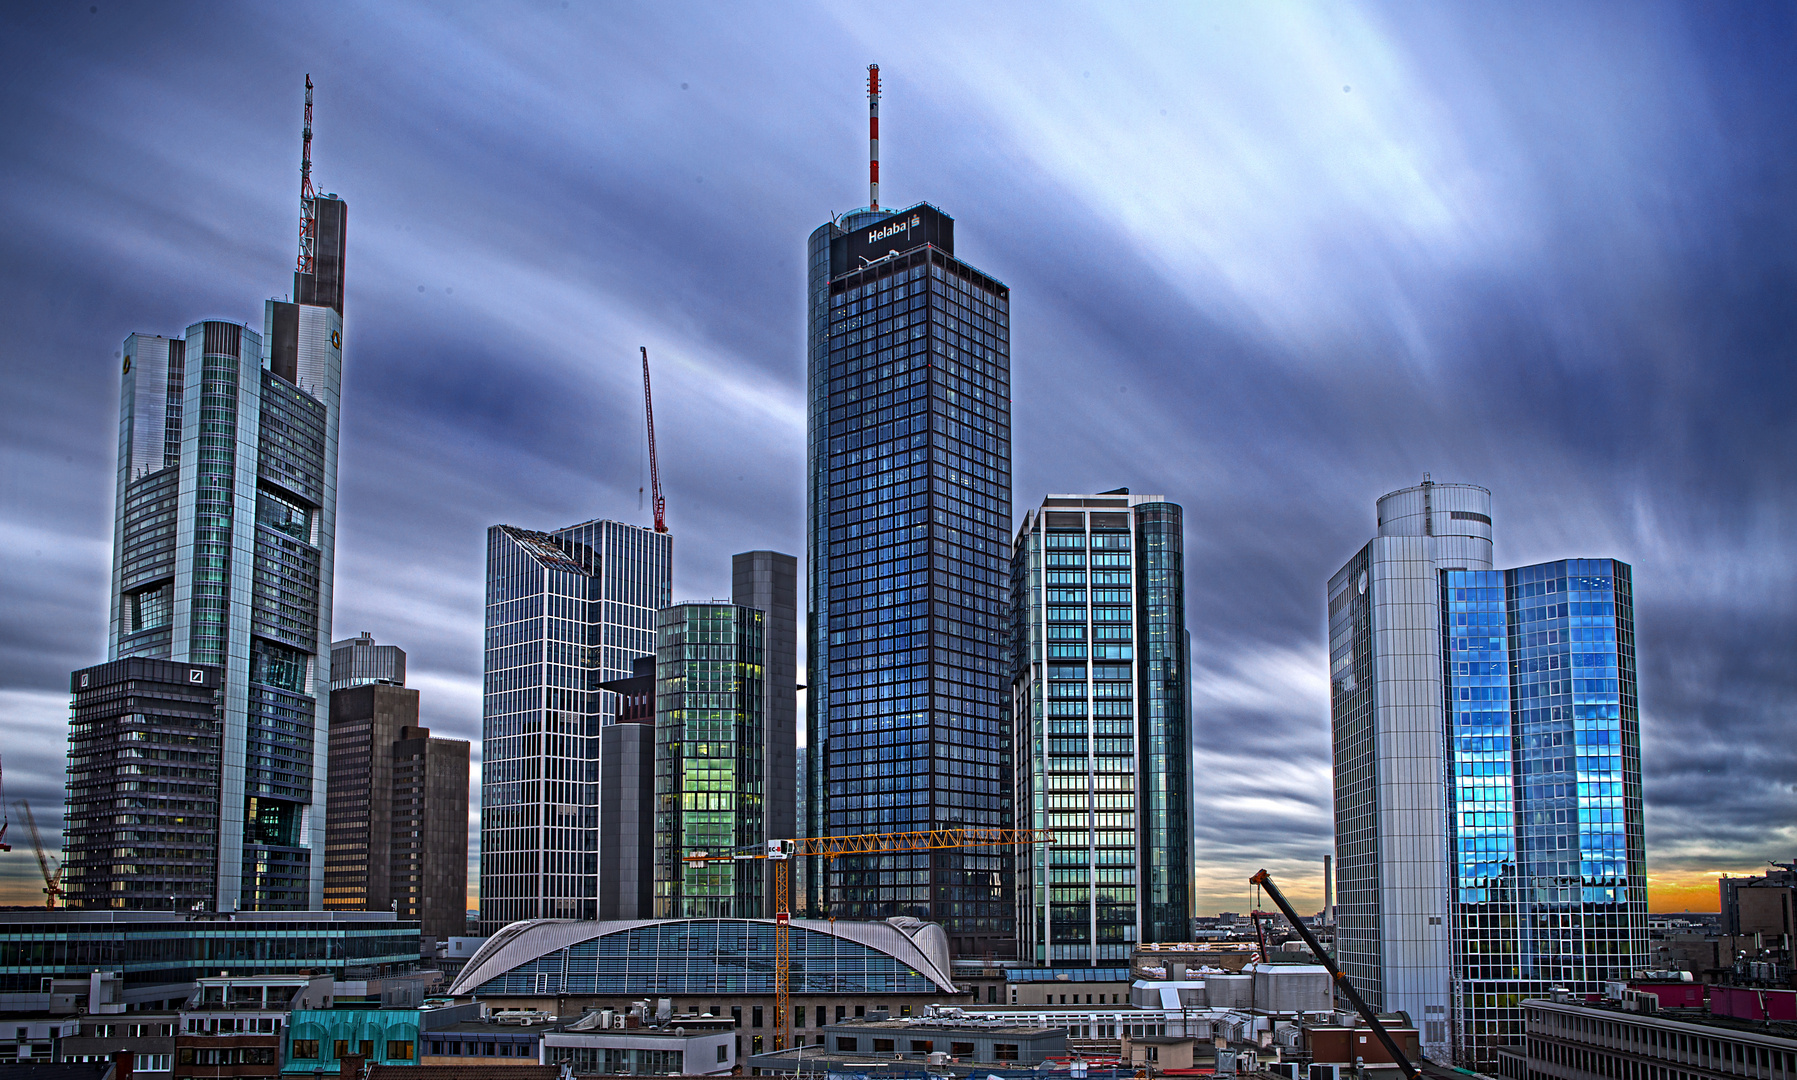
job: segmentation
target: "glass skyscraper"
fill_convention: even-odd
[[[1026,515],[1013,546],[1012,715],[1016,761],[1016,822],[1053,833],[1055,843],[1031,848],[1017,885],[1022,958],[1053,964],[1127,961],[1139,942],[1180,941],[1189,938],[1192,892],[1188,644],[1184,615],[1182,510],[1162,497],[1130,495],[1126,490],[1096,495],[1056,495]]]
[[[1490,498],[1485,488],[1425,483],[1379,500],[1379,535],[1331,579],[1329,590],[1335,771],[1338,961],[1371,1003],[1421,1018],[1427,1054],[1485,1068],[1522,1035],[1521,1001],[1560,985],[1583,995],[1648,964],[1631,571],[1613,560],[1571,560],[1506,570],[1492,568]]]
[[[834,835],[907,831],[952,825],[1008,826],[1011,818],[1006,646],[1009,573],[1010,479],[1009,288],[954,256],[953,219],[925,203],[897,212],[859,210],[816,229],[808,244],[808,569],[807,820],[813,833]],[[836,859],[809,874],[814,913],[861,919],[908,915],[942,923],[958,953],[1007,955],[1014,947],[1009,852],[975,849]]]
[[[85,902],[125,908],[169,905],[169,897],[122,895],[111,884],[134,877],[138,863],[199,860],[217,889],[209,902],[224,911],[319,908],[323,881],[326,722],[324,702],[328,694],[347,209],[334,195],[315,198],[317,247],[313,270],[295,275],[295,301],[266,301],[262,333],[222,320],[195,323],[178,339],[136,333],[124,341],[108,656],[110,660],[144,657],[223,669],[221,723],[217,731],[217,841],[202,845],[161,825],[157,814],[89,814],[81,794],[107,782],[95,769],[122,768],[132,776],[134,754],[98,754],[78,693],[72,720],[83,753],[70,759],[69,880],[83,882]],[[127,725],[108,728],[120,740],[134,737]],[[154,803],[149,780],[133,788]]]
[[[657,611],[670,602],[671,537],[643,527],[597,520],[546,533],[497,524],[488,531],[481,787],[481,920],[488,934],[513,921],[537,918],[597,918],[602,853],[599,849],[599,759],[601,728],[616,718],[619,696],[598,684],[631,676],[632,658],[654,652]]]
[[[656,918],[764,918],[767,864],[763,859],[689,864],[685,858],[700,851],[719,854],[761,846],[766,839],[767,751],[768,734],[765,710],[767,627],[763,611],[731,603],[679,604],[660,611],[656,658],[654,869],[654,913]]]

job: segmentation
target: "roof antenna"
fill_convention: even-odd
[[[880,90],[879,86],[880,70],[878,64],[870,64],[868,68],[868,92],[870,123],[870,210],[877,212],[879,208],[879,112]]]
[[[308,73],[305,83],[305,101],[302,137],[300,241],[296,272],[300,274],[312,274],[315,270],[317,210],[315,202],[316,196],[311,177],[311,161],[313,86]]]

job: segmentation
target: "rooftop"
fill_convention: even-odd
[[[1674,1023],[1693,1027],[1726,1030],[1743,1034],[1797,1042],[1797,1022],[1778,1020],[1747,1020],[1715,1014],[1703,1009],[1663,1008],[1651,1013],[1642,1013],[1628,1008],[1620,1001],[1582,1001],[1560,1002],[1531,998],[1524,1006],[1540,1006],[1553,1009],[1593,1010],[1617,1014],[1625,1018],[1655,1023]]]

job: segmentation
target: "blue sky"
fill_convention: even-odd
[[[483,529],[496,522],[550,528],[601,515],[646,521],[637,345],[651,348],[679,599],[726,594],[731,551],[803,546],[802,243],[827,215],[866,203],[864,65],[883,65],[883,202],[931,201],[956,217],[958,253],[1013,287],[1014,487],[1019,511],[1049,492],[1132,487],[1185,505],[1195,688],[1200,910],[1240,907],[1248,874],[1264,863],[1307,899],[1331,840],[1323,582],[1372,534],[1375,497],[1431,475],[1491,487],[1501,564],[1611,555],[1635,565],[1649,855],[1656,907],[1714,906],[1713,873],[1746,870],[1797,850],[1793,387],[1797,27],[1781,6],[1535,5],[598,5],[551,2],[483,5],[36,5],[6,11],[0,95],[0,365],[8,419],[0,433],[0,737],[8,798],[29,797],[46,824],[59,817],[68,671],[103,659],[120,340],[133,331],[170,334],[203,317],[260,323],[262,299],[291,288],[302,78],[317,82],[315,177],[351,204],[336,629],[403,645],[434,731],[478,740]],[[0,859],[0,900],[29,901],[35,867],[21,848]]]

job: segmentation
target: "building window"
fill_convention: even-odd
[[[1017,1044],[1010,1044],[996,1043],[994,1047],[994,1061],[1017,1061],[1019,1057]]]
[[[719,1063],[725,1063],[728,1059],[728,1046],[725,1044],[719,1044],[716,1048],[716,1061]]]
[[[319,1056],[319,1041],[315,1039],[294,1039],[291,1044],[291,1056],[297,1060],[316,1060]]]
[[[755,1028],[760,1028],[764,1026],[763,1007],[759,1006],[754,1006],[751,1012],[751,1026]]]
[[[386,1057],[390,1060],[409,1060],[413,1059],[414,1045],[411,1041],[388,1041]]]
[[[350,1055],[349,1044],[347,1040],[340,1040],[333,1041],[333,1048],[332,1057],[340,1060]]]
[[[172,1068],[172,1054],[136,1054],[134,1058],[133,1072],[169,1072]]]
[[[839,1036],[836,1041],[838,1052],[856,1052],[858,1049],[858,1040],[855,1038]]]
[[[807,1011],[805,1006],[796,1006],[794,1009],[794,1015],[793,1026],[796,1028],[803,1028],[807,1026],[806,1021]]]
[[[933,1052],[933,1040],[911,1040],[910,1045],[911,1053],[927,1054]]]
[[[875,1053],[894,1053],[894,1040],[876,1038],[872,1040],[872,1048]]]
[[[975,1044],[970,1042],[951,1042],[950,1055],[956,1058],[972,1058],[975,1052]]]

